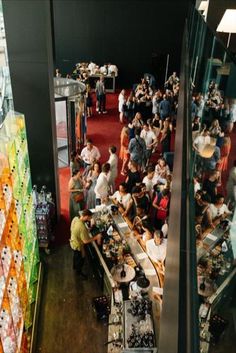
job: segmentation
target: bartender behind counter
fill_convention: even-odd
[[[92,218],[92,212],[86,208],[82,213],[80,217],[74,217],[71,224],[71,232],[70,245],[74,252],[73,259],[73,269],[76,270],[77,274],[83,278],[81,279],[87,279],[87,275],[82,272],[83,264],[84,266],[85,254],[84,245],[92,242],[96,240],[99,242],[101,241],[101,234],[98,234],[92,238],[89,237],[89,232],[85,224],[86,222],[90,222]]]

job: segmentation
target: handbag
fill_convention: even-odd
[[[84,196],[83,192],[79,192],[81,193],[76,193],[73,197],[74,201],[77,203],[78,203],[84,200]]]

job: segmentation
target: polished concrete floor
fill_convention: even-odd
[[[72,251],[68,245],[52,250],[50,255],[43,254],[45,265],[44,283],[43,283],[41,303],[38,327],[38,333],[36,353],[85,353],[105,353],[107,349],[104,344],[107,340],[107,327],[102,323],[97,321],[95,312],[92,307],[92,298],[102,294],[99,288],[96,280],[92,275],[88,263],[85,264],[85,272],[89,274],[89,279],[83,282],[74,272],[72,268]]]

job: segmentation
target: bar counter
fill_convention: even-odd
[[[131,222],[126,218],[122,217],[120,211],[116,214],[109,212],[116,228],[125,247],[128,244],[130,254],[137,266],[135,268],[140,268],[145,274],[146,278],[151,282],[148,291],[148,297],[152,303],[152,309],[153,323],[154,329],[156,346],[158,342],[161,305],[163,290],[163,273],[159,272],[159,267],[152,263],[136,237],[135,232],[131,230]],[[103,250],[103,246],[98,246],[96,242],[93,242],[90,246],[90,251],[97,259],[93,258],[92,263],[94,263],[94,270],[100,272],[99,276],[104,293],[108,293],[111,298],[111,312],[109,320],[112,323],[117,316],[117,310],[119,311],[120,307],[117,303],[114,295],[117,291],[119,284],[114,279],[111,273],[113,265],[110,258],[106,258],[106,254]],[[122,331],[124,333],[125,318],[123,312],[121,324],[109,325],[108,334],[108,342],[114,340],[118,331],[120,336]],[[125,348],[124,349],[116,347],[112,344],[108,344],[108,352],[126,352]],[[93,218],[96,219],[98,213],[97,209],[93,209]],[[156,352],[156,349],[149,349],[148,352]],[[123,307],[124,302],[120,305]],[[132,352],[132,350],[127,349]]]

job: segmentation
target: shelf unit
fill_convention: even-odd
[[[32,320],[33,322],[33,304],[36,298],[38,273],[39,271],[39,256],[35,217],[32,195],[32,190],[25,123],[23,115],[17,113],[9,112],[0,129],[0,257],[0,353],[25,353],[29,352],[30,347]]]

